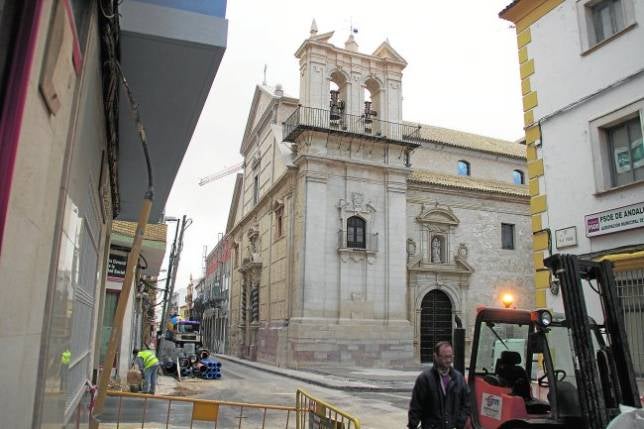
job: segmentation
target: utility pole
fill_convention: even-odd
[[[177,218],[168,218],[167,220],[176,222],[175,234],[170,253],[169,258],[168,268],[166,277],[166,281],[163,298],[163,307],[161,318],[159,325],[159,331],[163,334],[166,324],[166,320],[168,308],[168,292],[171,279],[174,273],[174,260],[176,249],[178,233],[181,226],[181,220]],[[157,348],[158,346],[158,340],[157,342]]]
[[[175,265],[174,269],[172,273],[171,279],[170,288],[168,292],[168,301],[165,303],[169,303],[172,299],[176,281],[176,273],[178,268],[183,245],[183,238],[185,230],[192,224],[192,219],[186,219],[186,214],[182,218],[176,254],[173,259]]]

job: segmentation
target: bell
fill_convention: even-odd
[[[330,120],[334,121],[335,120],[339,120],[340,117],[339,112],[338,105],[338,101],[339,91],[335,90],[331,90],[330,93]]]

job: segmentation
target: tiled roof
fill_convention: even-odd
[[[424,124],[420,124],[421,128],[421,138],[431,142],[496,154],[502,154],[514,158],[526,159],[526,147],[518,143],[490,137],[465,132],[456,130],[438,127]],[[419,125],[409,122],[404,122],[408,125]]]
[[[521,0],[515,0],[508,4],[500,13],[499,11],[499,16],[503,15],[504,13],[516,5]]]
[[[478,179],[467,176],[456,176],[436,173],[424,170],[414,170],[409,177],[408,181],[412,182],[435,185],[444,187],[479,191],[483,192],[525,197],[529,196],[527,185],[517,185],[510,183],[492,180]]]
[[[145,229],[144,238],[145,240],[149,240],[162,242],[166,243],[167,228],[167,224],[147,224]],[[137,224],[136,222],[122,221],[113,221],[112,226],[112,232],[118,233],[133,238],[135,235]]]

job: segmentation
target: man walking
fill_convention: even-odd
[[[159,361],[154,352],[150,350],[144,350],[140,351],[134,348],[133,353],[135,357],[135,362],[140,371],[143,373],[144,379],[143,393],[155,394],[155,391],[157,379],[157,374],[159,365]]]
[[[408,429],[416,429],[419,425],[423,429],[435,428],[440,429],[463,429],[470,415],[470,390],[464,379],[463,375],[452,367],[453,359],[453,348],[449,342],[442,341],[435,344],[433,357],[434,363],[432,367],[424,370],[417,378],[412,393],[408,414]]]

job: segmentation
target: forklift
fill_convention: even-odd
[[[556,254],[543,261],[559,283],[564,305],[564,314],[557,314],[545,309],[531,310],[500,308],[480,308],[477,315],[467,378],[472,394],[472,427],[483,429],[542,428],[579,428],[604,429],[620,412],[620,404],[641,409],[640,399],[611,263],[582,260],[576,256]],[[596,322],[588,314],[585,292],[597,293],[604,319]]]

